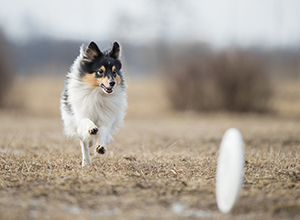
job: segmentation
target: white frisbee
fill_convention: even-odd
[[[217,168],[216,179],[216,194],[217,204],[220,211],[224,213],[228,213],[234,206],[238,199],[240,190],[241,190],[244,176],[244,149],[243,138],[239,130],[234,128],[229,128],[223,136],[220,146]]]

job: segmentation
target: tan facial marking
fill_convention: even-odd
[[[89,86],[93,87],[98,86],[97,84],[97,80],[95,76],[97,74],[95,73],[89,74],[87,72],[83,78],[83,81],[89,85]]]
[[[116,77],[116,82],[117,86],[121,84],[121,78],[118,74]]]
[[[103,78],[98,78],[97,80],[98,86],[101,86],[101,84],[106,85],[104,86],[108,86],[109,80],[107,76]]]
[[[116,67],[114,65],[112,68],[112,71],[115,71],[116,69]]]
[[[101,66],[99,70],[102,70],[104,73],[106,70],[107,69],[103,66]]]

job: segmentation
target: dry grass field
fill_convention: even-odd
[[[87,168],[81,168],[81,151],[78,143],[63,136],[59,112],[59,99],[64,79],[46,79],[17,79],[8,99],[10,108],[0,110],[0,219],[173,219],[300,219],[300,82],[278,84],[272,104],[277,111],[269,115],[217,113],[196,114],[191,112],[180,113],[171,111],[162,84],[154,80],[128,80],[129,109],[124,125],[115,137],[115,141],[109,145],[106,155],[92,155],[93,165]],[[242,132],[245,143],[245,177],[240,199],[232,213],[225,215],[218,211],[215,198],[215,177],[219,144],[223,134],[229,127],[236,127]]]

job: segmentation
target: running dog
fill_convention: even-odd
[[[75,138],[79,140],[82,152],[82,167],[91,165],[91,161],[89,152],[89,148],[96,144],[96,152],[100,154],[105,154],[107,145],[113,140],[112,135],[123,122],[127,105],[126,85],[122,71],[122,64],[120,58],[120,45],[115,41],[111,48],[101,51],[98,47],[96,43],[92,42],[87,46],[81,45],[79,56],[75,60],[67,74],[60,102],[61,117],[63,122],[65,134],[69,137]]]

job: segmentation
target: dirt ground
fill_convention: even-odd
[[[207,113],[198,114],[191,112],[180,113],[171,111],[162,86],[159,82],[151,80],[128,80],[128,91],[129,107],[125,123],[104,155],[93,154],[92,159],[93,165],[87,168],[81,168],[81,154],[79,143],[67,139],[62,133],[62,125],[59,116],[59,98],[63,83],[62,79],[19,79],[15,83],[8,100],[10,108],[0,110],[0,219],[199,219],[300,219],[300,82],[279,86],[272,104],[277,111],[270,114],[257,115],[253,114]],[[230,127],[237,127],[243,135],[245,144],[245,176],[240,199],[230,214],[221,214],[218,210],[215,197],[215,178],[219,145],[223,134]]]

